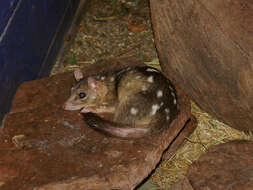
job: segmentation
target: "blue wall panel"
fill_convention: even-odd
[[[66,31],[79,3],[79,0],[10,0],[6,4],[7,0],[0,1],[0,120],[9,108],[13,97],[18,86],[24,81],[32,80],[44,76],[48,74],[55,60],[58,51],[62,42],[64,32]]]
[[[7,25],[8,21],[12,14],[17,4],[18,0],[1,0],[0,3],[0,35],[3,31],[5,26]]]

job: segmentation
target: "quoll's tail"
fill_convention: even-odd
[[[130,125],[125,125],[109,121],[104,119],[100,117],[96,114],[92,113],[83,113],[84,119],[85,121],[89,126],[90,127],[96,130],[111,136],[122,138],[131,139],[136,138],[140,138],[146,135],[151,131],[150,128],[146,128],[143,126],[136,126],[134,127]]]

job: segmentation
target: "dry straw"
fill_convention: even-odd
[[[190,137],[186,138],[186,142],[184,146],[179,149],[171,159],[163,162],[161,164],[151,178],[151,182],[157,185],[162,189],[168,189],[172,184],[181,179],[185,176],[188,168],[192,163],[193,161],[197,160],[200,156],[206,152],[209,147],[222,143],[234,140],[253,140],[253,133],[247,134],[232,128],[217,120],[213,118],[208,114],[202,110],[192,102],[191,106],[192,110],[192,114],[196,117],[198,121],[198,125],[196,129]]]

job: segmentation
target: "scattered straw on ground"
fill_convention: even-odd
[[[192,104],[192,111],[193,115],[197,118],[198,122],[198,126],[194,132],[187,140],[186,144],[178,150],[174,156],[170,160],[162,162],[160,166],[156,170],[151,178],[151,182],[157,185],[161,189],[168,189],[172,184],[181,179],[185,176],[189,165],[191,165],[193,161],[197,160],[201,155],[205,153],[208,148],[212,146],[234,140],[253,140],[253,135],[248,133],[248,135],[243,132],[236,130],[213,118],[208,114],[204,112],[193,103]]]

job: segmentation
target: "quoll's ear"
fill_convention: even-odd
[[[77,82],[84,78],[83,74],[80,68],[76,68],[74,71],[74,76]]]
[[[96,91],[97,91],[99,86],[98,82],[95,78],[91,77],[88,77],[88,87]]]

